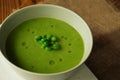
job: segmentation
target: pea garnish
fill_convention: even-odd
[[[35,36],[35,40],[42,46],[40,47],[48,51],[55,50],[56,50],[60,49],[60,45],[58,43],[58,38],[56,36],[50,34],[39,36]]]
[[[37,41],[41,40],[42,37],[40,36],[35,36],[35,40]]]

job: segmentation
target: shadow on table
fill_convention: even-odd
[[[98,77],[99,80],[120,80],[120,26],[119,29],[111,33],[106,34],[102,35],[97,35],[99,36],[94,37],[94,44],[92,52],[90,56],[86,62],[87,66],[94,72],[95,72],[97,77]]]
[[[120,12],[120,0],[106,0],[109,4],[113,6],[114,9],[118,12]]]

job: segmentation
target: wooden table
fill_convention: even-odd
[[[90,56],[86,62],[87,65],[98,78],[100,80],[120,80],[120,0],[0,0],[0,23],[11,13],[17,9],[30,5],[42,3],[54,4],[63,6],[72,10],[81,16],[88,24],[91,29],[92,33],[93,33],[94,43],[93,49]]]

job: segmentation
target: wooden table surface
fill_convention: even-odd
[[[93,34],[94,44],[93,49],[90,56],[86,62],[87,65],[98,78],[100,80],[120,80],[120,0],[0,0],[0,23],[11,13],[17,9],[30,5],[39,4],[43,3],[54,4],[58,5],[63,6],[72,10],[81,16],[88,24]]]

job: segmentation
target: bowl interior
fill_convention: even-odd
[[[53,5],[49,5],[45,4],[47,5],[43,4],[45,5],[36,5],[27,7],[19,10],[13,13],[9,16],[6,19],[3,23],[2,26],[3,26],[0,31],[0,47],[2,52],[5,53],[5,42],[8,35],[10,31],[14,29],[16,26],[25,21],[33,18],[44,17],[55,18],[63,21],[71,25],[72,26],[79,32],[83,39],[84,43],[85,50],[84,53],[82,60],[79,65],[83,63],[88,57],[90,53],[92,46],[92,35],[90,30],[88,26],[82,18],[73,12],[65,8]],[[2,35],[3,34],[5,35]]]

